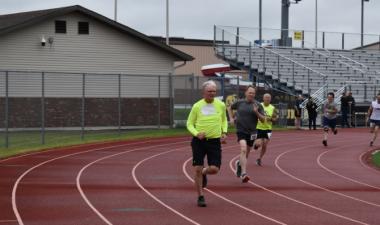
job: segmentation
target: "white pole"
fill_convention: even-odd
[[[166,44],[169,45],[169,0],[166,0]]]
[[[117,21],[117,0],[115,0],[115,5],[114,14],[114,18],[115,16],[114,20]]]
[[[315,48],[319,47],[318,46],[318,0],[315,0]]]

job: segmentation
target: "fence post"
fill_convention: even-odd
[[[295,81],[295,66],[293,61],[292,66],[292,82],[294,90],[296,90]]]
[[[224,80],[225,76],[225,73],[223,73],[225,72],[221,73],[221,78],[220,76],[221,82],[221,90],[222,100],[225,101],[225,78]]]
[[[118,132],[120,136],[121,133],[121,74],[118,74]]]
[[[324,50],[325,46],[325,32],[322,32],[322,47]]]
[[[308,94],[310,97],[310,71],[308,68]]]
[[[161,81],[161,77],[162,76],[158,75],[158,118],[157,116],[158,122],[158,129],[160,129],[161,122],[160,119],[160,114],[161,110],[160,106],[161,102],[161,83],[160,85]]]
[[[265,61],[266,53],[264,46],[263,48],[263,69],[265,72],[265,63],[266,59]]]
[[[86,74],[84,72],[82,75],[82,94],[81,111],[81,140],[84,140],[84,134],[85,118],[85,78]]]
[[[222,29],[222,47],[223,57],[225,57],[225,52],[224,39],[224,29]]]
[[[214,25],[214,33],[213,46],[215,50],[216,47],[216,25]]]
[[[237,75],[237,91],[236,89],[237,93],[237,99],[239,99],[239,98],[240,92],[239,94],[240,90],[240,77],[241,76]]]
[[[173,128],[174,122],[174,112],[173,95],[173,82],[172,73],[169,73],[169,127],[172,128]]]
[[[249,42],[249,66],[251,70],[252,62],[252,44],[253,43]]]
[[[342,33],[342,50],[344,50],[344,40],[345,36],[344,38],[344,33]]]
[[[195,73],[191,74],[191,94],[190,92],[191,98],[191,105],[193,105],[194,101],[194,88],[195,84],[194,86],[195,78],[194,74]]]
[[[279,81],[281,84],[280,77],[281,79],[280,70],[280,55],[277,55],[277,72]]]
[[[6,71],[5,78],[5,147],[8,148],[9,146],[9,76],[8,71]]]
[[[41,144],[44,145],[45,143],[45,74],[46,73],[42,72],[41,77],[42,81],[41,79]]]
[[[304,37],[304,30],[302,30],[302,48],[304,48],[304,42],[305,44]]]
[[[236,63],[237,61],[238,63],[238,52],[239,38],[239,27],[237,27],[236,33],[237,31],[236,35],[235,48]]]

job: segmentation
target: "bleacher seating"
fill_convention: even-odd
[[[266,79],[268,83],[279,85],[284,89],[293,91],[293,94],[300,93],[307,95],[313,93],[326,83],[328,86],[328,90],[332,91],[340,89],[345,86],[352,91],[357,102],[370,102],[378,89],[380,73],[380,52],[369,51],[343,50],[333,50],[298,48],[266,48],[238,45],[240,46],[223,44],[216,46],[216,54],[233,64],[244,69],[249,69],[249,67],[259,75],[262,74],[262,79]]]

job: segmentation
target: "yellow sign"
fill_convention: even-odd
[[[294,34],[294,40],[302,40],[302,31],[295,31]]]

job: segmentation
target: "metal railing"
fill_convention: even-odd
[[[326,98],[325,96],[326,96],[328,88],[328,84],[325,84],[317,90],[317,91],[310,95],[310,97],[312,97],[314,102],[316,103],[317,107],[320,107],[324,102]],[[305,99],[301,104],[300,106],[301,108],[305,108],[309,100],[310,99]]]
[[[361,33],[340,32],[320,31],[317,32],[317,43],[315,43],[315,31],[310,30],[296,29],[287,29],[292,39],[290,47],[304,48],[305,46],[317,48],[338,49],[353,49],[378,42],[380,41],[380,34],[363,34],[364,41],[362,46],[361,39]],[[262,28],[262,40],[277,43],[278,46],[281,42],[279,41],[281,38],[281,32],[285,30],[270,28]],[[260,29],[256,27],[246,27],[238,27],[239,32],[239,36],[243,36],[250,40],[258,42],[260,40],[259,33]],[[236,32],[237,28],[236,26],[229,26],[217,25],[219,28],[233,33]],[[377,50],[380,51],[380,44]]]
[[[195,101],[194,82],[187,82],[196,80],[194,75],[180,75],[174,76],[171,74],[151,75],[114,74],[72,73],[21,71],[0,71],[0,147],[16,146],[22,143],[35,143],[44,144],[51,141],[53,133],[63,133],[53,138],[58,139],[62,138],[63,143],[66,136],[76,136],[80,140],[84,140],[93,134],[106,133],[117,136],[131,129],[156,129],[172,127],[176,116],[179,112],[175,112],[174,103],[183,101],[190,105]]]
[[[277,59],[277,74],[272,73],[273,77],[281,82],[285,82],[290,85],[295,89],[301,90],[305,93],[311,94],[310,87],[310,77],[313,73],[318,75],[323,82],[322,86],[326,84],[327,76],[323,73],[315,70],[301,63],[283,55],[277,52],[270,48],[265,47],[260,45],[253,45],[252,47],[252,42],[246,39],[245,37],[239,36],[239,27],[236,32],[238,35],[214,26],[214,47],[217,53],[222,54],[226,58],[233,60],[238,63],[241,57],[240,53],[241,49],[245,49],[248,53],[248,64],[249,68],[252,68],[252,52],[253,48],[259,48],[263,49],[263,54],[262,61],[261,65],[258,65],[258,70],[262,67],[261,71],[266,72],[268,67],[267,64],[267,59],[268,53],[274,55]],[[303,87],[297,86],[295,76],[295,66],[304,69],[308,77],[308,82],[307,87]],[[280,70],[280,66],[281,60],[287,62],[284,64],[292,64],[292,76],[291,81],[287,80],[282,80]],[[228,50],[231,52],[226,52]]]

